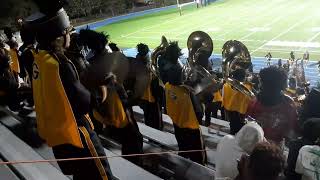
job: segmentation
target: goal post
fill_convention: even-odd
[[[193,0],[189,2],[184,3],[180,3],[180,0],[176,0],[177,6],[177,7],[179,11],[180,17],[182,15],[183,7],[195,4],[197,4],[197,1],[195,0]]]

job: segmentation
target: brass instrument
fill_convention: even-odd
[[[207,33],[200,31],[196,31],[191,33],[188,39],[187,44],[189,55],[186,64],[183,68],[183,73],[184,77],[183,84],[190,87],[196,95],[200,95],[200,97],[202,93],[209,93],[211,94],[221,88],[221,84],[215,75],[212,74],[208,71],[209,67],[209,58],[213,51],[213,43],[211,37]]]
[[[157,77],[159,81],[159,85],[163,87],[164,87],[164,84],[160,77],[160,74],[158,66],[158,60],[159,56],[163,55],[163,54],[166,50],[166,49],[169,45],[168,41],[165,36],[162,36],[161,39],[161,44],[157,47],[155,48],[151,54],[151,61],[150,68],[149,68],[154,77]]]
[[[162,36],[161,40],[161,44],[157,47],[155,48],[151,54],[151,64],[156,67],[159,65],[157,65],[158,57],[164,53],[166,49],[169,45],[168,41],[165,36]]]
[[[192,33],[191,33],[189,37],[188,36],[187,45],[189,54],[188,63],[193,63],[197,64],[199,59],[198,58],[199,52],[201,51],[205,53],[204,56],[208,59],[211,55],[213,51],[213,43],[211,37],[206,33],[202,31],[196,31]]]
[[[250,97],[254,97],[255,95],[252,91],[245,86],[244,83],[230,77],[233,71],[237,70],[238,69],[243,69],[247,71],[252,72],[251,68],[252,66],[251,57],[249,52],[247,48],[242,42],[235,40],[229,40],[223,45],[222,52],[222,65],[224,80],[228,83],[235,89],[244,94]]]

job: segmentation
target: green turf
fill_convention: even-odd
[[[320,47],[316,47],[320,44],[320,15],[319,10],[320,4],[320,0],[225,0],[221,0],[203,8],[198,9],[194,6],[183,7],[183,15],[180,17],[177,9],[173,9],[118,22],[99,28],[96,30],[106,32],[110,35],[111,41],[118,43],[123,48],[131,48],[141,41],[147,44],[152,48],[158,46],[162,35],[164,35],[170,40],[178,40],[181,47],[185,49],[187,39],[191,32],[199,30],[209,33],[213,40],[214,44],[214,53],[221,53],[221,47],[227,40],[234,39],[241,40],[248,48],[253,56],[264,56],[269,50],[274,57],[288,58],[291,50],[295,51],[298,58],[308,49],[310,53],[310,58],[316,60],[320,59]],[[292,42],[309,43],[314,43],[309,47],[302,47],[298,44]],[[275,41],[282,41],[281,46],[277,45],[266,45]]]

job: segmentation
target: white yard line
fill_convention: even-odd
[[[271,10],[266,12],[267,13],[263,13],[263,15],[256,16],[253,21],[269,16],[274,12],[274,8],[271,12]],[[275,6],[278,2],[276,3],[269,3],[269,1],[267,6],[263,6],[264,8],[256,12],[265,12],[265,10],[267,10]],[[225,31],[225,33],[219,35],[218,38],[220,37],[224,37],[227,34],[237,31],[239,29],[231,29],[233,30]],[[281,9],[280,10],[288,7],[289,5],[287,4],[285,4],[281,3],[280,7],[281,8],[277,7],[278,8],[280,9],[277,10]],[[253,16],[255,14],[251,11],[249,14],[249,16]],[[292,3],[293,1],[290,1],[290,4],[291,6],[291,3],[293,4],[297,4],[295,3]],[[250,22],[246,22],[247,24]],[[241,38],[244,39],[246,38]],[[256,6],[255,4],[254,6]]]
[[[270,23],[266,24],[263,26],[262,27],[262,28],[266,28],[281,20],[283,18],[287,16],[288,15],[281,15],[283,16],[279,16],[271,21]],[[239,39],[241,42],[244,38],[245,39],[258,32],[259,31],[253,31],[249,33]],[[286,4],[284,5],[279,9],[287,8],[288,8],[288,6],[290,5]],[[268,13],[266,13],[262,16],[258,16],[259,19],[261,19],[261,17],[266,17],[270,15],[264,15]],[[272,10],[271,13],[273,12]],[[292,0],[291,2],[293,2]]]
[[[312,18],[309,16],[307,17],[306,17],[292,25],[287,29],[284,31],[283,31],[276,36],[270,40],[269,41],[269,42],[275,40],[283,35],[287,34],[289,32],[296,27],[302,23],[306,21],[306,20]],[[259,50],[267,44],[268,43],[264,43],[264,44],[254,50],[250,52],[252,54]]]
[[[134,34],[137,33],[141,32],[145,30],[152,29],[152,28],[160,26],[167,23],[173,22],[179,19],[184,18],[185,18],[194,14],[198,12],[199,11],[195,11],[190,13],[189,14],[180,16],[177,14],[177,17],[173,18],[170,20],[164,21],[164,22],[149,26],[144,28],[140,28],[140,29],[130,33],[123,35],[120,36],[123,38],[124,38]],[[218,4],[220,5],[216,5],[215,8],[221,6],[225,4]],[[206,10],[206,11],[210,10],[209,8],[204,10]]]
[[[280,16],[276,18],[269,23],[263,26],[262,27],[262,28],[266,28],[279,21],[286,16]],[[245,39],[258,32],[260,31],[253,31],[249,33],[239,39],[239,41],[241,41]]]
[[[309,39],[308,40],[307,42],[311,42],[315,39],[320,35],[320,31],[317,33]]]
[[[307,43],[311,42],[315,39],[320,35],[320,30],[319,32],[315,34],[315,35],[308,39]],[[299,51],[302,51],[302,49],[305,50],[309,49],[307,48],[301,47],[300,46]],[[310,52],[310,51],[309,50],[309,52]]]

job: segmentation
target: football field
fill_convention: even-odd
[[[152,48],[159,46],[162,34],[172,41],[177,40],[181,48],[186,48],[187,37],[194,31],[200,30],[208,33],[214,41],[214,54],[221,54],[221,46],[228,40],[234,39],[242,41],[248,48],[252,55],[256,57],[264,57],[267,52],[271,52],[273,57],[278,58],[289,58],[290,51],[294,51],[297,58],[301,57],[304,52],[308,50],[310,54],[310,59],[315,60],[320,60],[320,0],[219,0],[206,7],[196,9],[195,5],[186,6],[182,8],[183,15],[181,17],[177,8],[167,10],[117,22],[98,28],[97,31],[103,31],[110,35],[110,40],[116,43],[122,48],[133,48],[138,43],[142,42],[147,44]]]

